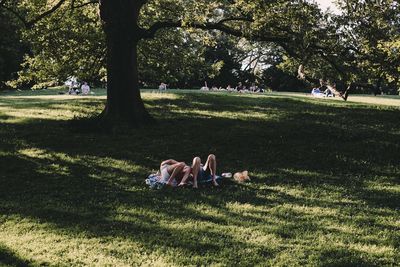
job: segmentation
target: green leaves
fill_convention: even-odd
[[[22,70],[19,73],[19,77],[17,81],[13,83],[14,87],[32,83],[38,88],[61,83],[69,76],[78,76],[81,80],[98,81],[102,79],[104,74],[101,71],[104,66],[105,50],[104,39],[97,13],[96,7],[88,5],[79,9],[70,9],[69,6],[63,6],[51,15],[37,22],[34,28],[25,30],[24,33],[24,39],[28,41],[31,47],[31,53],[26,55]]]
[[[157,23],[164,22],[160,28],[166,27],[172,29],[163,31],[155,30],[155,40],[145,41],[140,45],[140,61],[139,66],[142,80],[156,83],[160,80],[183,84],[215,75],[226,67],[228,59],[206,62],[204,46],[214,47],[219,41],[215,33],[221,30],[237,36],[245,38],[277,56],[276,65],[280,63],[279,68],[293,73],[301,63],[310,76],[365,83],[374,83],[381,78],[386,86],[395,87],[399,85],[399,68],[400,64],[399,41],[399,4],[393,0],[383,1],[379,5],[369,1],[362,2],[354,0],[337,2],[342,10],[341,14],[325,14],[313,2],[302,0],[285,1],[281,0],[151,0],[142,6],[137,24],[144,32]],[[65,1],[25,0],[17,2],[6,1],[6,6],[17,11],[22,21],[36,21],[35,26],[24,33],[23,39],[30,44],[31,50],[27,56],[17,84],[26,83],[42,83],[50,80],[58,82],[71,75],[90,80],[99,80],[104,78],[105,58],[105,48],[103,32],[98,16],[97,4],[87,5],[85,0]],[[57,5],[58,9],[41,20],[36,19]],[[199,28],[203,30],[209,30],[210,34],[198,32]],[[70,8],[82,5],[82,8]],[[222,46],[222,50],[231,48]],[[285,57],[284,63],[279,59]]]

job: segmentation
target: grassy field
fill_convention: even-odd
[[[161,93],[148,91],[143,93],[146,106],[158,121],[157,125],[111,134],[82,133],[71,128],[71,119],[98,113],[104,105],[104,90],[88,97],[58,95],[56,91],[49,90],[38,92],[2,93],[0,100],[0,264],[16,266],[39,265],[177,266],[198,265],[229,266],[399,266],[400,258],[400,98],[356,96],[346,102],[335,99],[313,99],[303,94],[273,93],[262,95],[180,92]],[[252,182],[244,185],[227,182],[220,188],[150,190],[144,184],[145,177],[158,167],[159,161],[169,158],[190,162],[194,156],[206,157],[210,152],[217,155],[219,172],[249,170]]]

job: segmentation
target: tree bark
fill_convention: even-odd
[[[106,106],[101,115],[101,117],[111,123],[116,123],[125,122],[133,124],[140,124],[148,122],[152,119],[144,106],[140,93],[138,78],[138,69],[137,46],[140,39],[140,30],[137,26],[137,18],[138,14],[132,5],[127,5],[115,0],[104,1],[100,7],[101,16],[104,23],[103,27],[106,36],[107,54],[107,101]],[[127,1],[133,4],[134,1]]]

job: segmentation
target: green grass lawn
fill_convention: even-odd
[[[18,266],[35,265],[182,266],[193,265],[242,266],[399,266],[400,258],[400,117],[399,98],[357,96],[346,102],[335,99],[313,99],[303,94],[272,93],[263,95],[181,92],[162,93],[147,91],[142,94],[149,112],[159,121],[156,125],[110,134],[84,133],[71,128],[71,119],[98,113],[104,105],[104,90],[89,97],[58,95],[56,90],[0,94],[0,264]],[[249,170],[252,182],[244,185],[227,182],[222,188],[152,190],[145,187],[144,180],[149,173],[157,168],[161,160],[171,158],[188,162],[197,155],[204,159],[210,152],[217,155],[219,173]]]

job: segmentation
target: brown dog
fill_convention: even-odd
[[[242,183],[250,181],[250,177],[248,175],[248,171],[242,171],[244,172],[239,172],[235,173],[233,177],[236,182]]]

